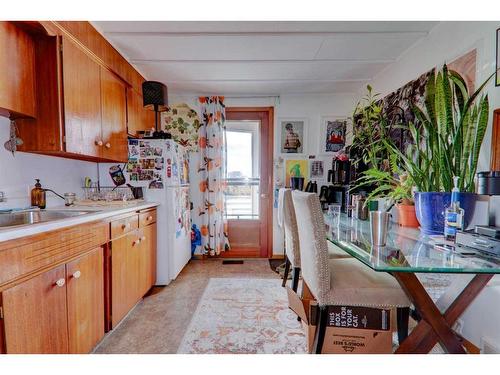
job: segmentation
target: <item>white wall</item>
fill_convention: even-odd
[[[252,107],[257,106],[266,107],[273,106],[275,119],[274,130],[274,161],[281,155],[285,159],[294,157],[279,153],[279,144],[280,138],[279,122],[280,118],[307,118],[307,142],[306,149],[307,155],[314,155],[318,158],[319,143],[320,137],[320,121],[322,116],[350,116],[357,101],[355,94],[334,95],[330,94],[322,94],[320,95],[284,95],[278,98],[234,98],[228,97],[225,101],[226,107]],[[283,235],[278,227],[276,217],[276,209],[273,209],[273,255],[283,255]],[[169,101],[171,104],[183,102],[187,104],[195,110],[199,109],[194,95],[175,95],[175,93],[170,95]],[[328,170],[331,166],[331,157],[321,157],[321,160],[325,160],[325,169]],[[281,180],[284,181],[284,167],[281,171]],[[318,185],[321,186],[322,182],[318,180]],[[196,170],[192,166],[191,171]],[[276,170],[274,178],[276,182]]]
[[[34,178],[40,178],[43,187],[52,189],[60,194],[67,192],[74,192],[81,197],[84,177],[88,176],[95,180],[97,175],[97,169],[95,163],[34,154],[17,152],[14,156],[2,146],[8,140],[10,120],[0,116],[0,191],[5,192],[8,201],[0,203],[0,209],[16,207],[26,207],[30,205],[30,198],[29,193],[35,182]],[[64,204],[63,200],[47,192],[47,207],[60,206]]]
[[[394,63],[378,75],[371,83],[375,91],[384,95],[396,89],[434,67],[440,66],[445,62],[449,62],[475,48],[477,49],[476,74],[476,88],[495,70],[495,59],[496,29],[500,27],[500,22],[441,22],[430,32],[428,36],[410,49]],[[500,292],[500,285],[497,281],[495,286],[488,286],[461,318],[464,322],[463,335],[480,347],[482,337],[487,337],[500,349],[500,327],[495,320],[488,318],[495,316],[500,309],[500,301],[497,297]],[[490,164],[493,109],[500,108],[500,87],[495,87],[493,78],[485,89],[489,93],[490,107],[490,122],[480,154],[478,170],[490,170]],[[490,216],[500,227],[500,196],[490,199]],[[457,277],[450,290],[442,298],[448,303],[452,301],[451,295],[458,293],[464,285],[462,278]]]

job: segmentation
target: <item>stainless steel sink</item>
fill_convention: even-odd
[[[28,211],[23,211],[7,213],[0,213],[0,228],[19,226],[46,222],[84,215],[93,211],[89,211],[51,210],[44,211],[42,210],[26,210]]]

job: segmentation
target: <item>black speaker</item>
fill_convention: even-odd
[[[143,106],[149,109],[154,110],[158,112],[166,111],[168,103],[168,94],[166,85],[160,82],[154,81],[145,81],[142,83],[143,101]]]
[[[160,131],[158,125],[158,112],[162,112],[167,110],[168,101],[168,97],[167,88],[163,83],[155,81],[145,81],[142,83],[143,101],[143,106],[148,109],[155,111],[155,129],[156,129],[154,137],[157,138],[164,138],[163,131]]]

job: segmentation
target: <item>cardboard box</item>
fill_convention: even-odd
[[[385,354],[392,353],[391,310],[387,309],[369,308],[353,306],[328,306],[329,317],[322,352],[324,354]],[[301,319],[307,338],[309,353],[313,353],[313,345],[316,328],[316,315],[317,303],[306,287],[302,300],[293,290],[287,287],[289,306]]]

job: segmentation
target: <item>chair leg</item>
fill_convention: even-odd
[[[300,271],[300,267],[293,267],[292,272],[292,290],[297,293],[298,288]]]
[[[327,326],[328,316],[328,310],[326,306],[319,306],[317,310],[317,322],[313,346],[313,352],[316,354],[321,354],[325,336]]]
[[[408,328],[409,322],[410,310],[409,306],[404,308],[397,308],[397,322],[398,338],[399,346],[405,340],[408,335]]]
[[[288,258],[288,257],[285,256],[285,265],[283,277],[282,283],[282,287],[285,287],[287,282],[288,276],[290,269],[291,264]]]

